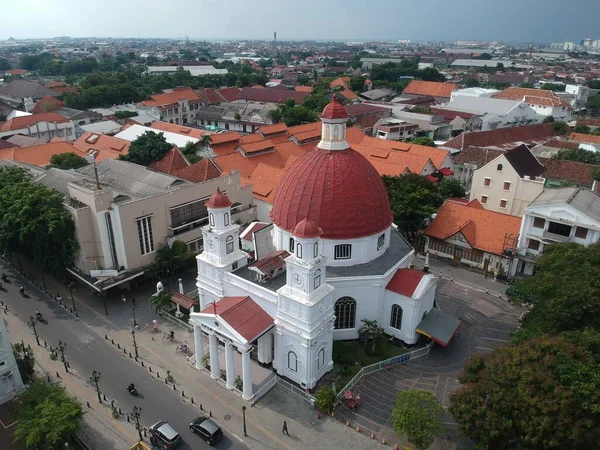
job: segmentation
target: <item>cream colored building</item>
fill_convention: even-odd
[[[90,165],[76,170],[65,171],[53,168],[47,170],[37,169],[36,181],[65,193],[65,202],[75,220],[80,252],[76,262],[77,276],[91,283],[99,290],[108,288],[143,274],[142,269],[155,261],[157,250],[164,245],[171,245],[176,239],[185,242],[190,251],[199,252],[203,249],[202,227],[208,223],[208,214],[205,203],[218,187],[230,197],[233,203],[229,220],[233,223],[247,224],[256,219],[251,186],[240,186],[240,176],[237,172],[201,183],[194,183],[135,164],[119,160],[105,159],[96,165],[99,183],[95,181],[94,166]]]
[[[484,166],[474,171],[470,191],[470,200],[477,199],[486,209],[516,216],[522,216],[524,210],[543,190],[546,179],[539,176],[546,170],[525,145],[521,145],[500,155]]]

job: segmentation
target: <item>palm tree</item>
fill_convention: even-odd
[[[200,139],[199,144],[200,142],[200,145],[203,149],[209,146],[210,146],[211,142],[212,142],[212,138],[210,134],[204,134]]]
[[[377,320],[362,319],[363,325],[358,329],[358,334],[361,339],[365,339],[365,349],[368,343],[372,342],[371,350],[374,354],[377,342],[382,342],[385,335],[384,330],[377,322]]]
[[[172,301],[172,294],[168,292],[164,291],[157,294],[152,295],[150,299],[150,305],[155,308],[156,313],[158,313],[170,305]]]
[[[187,245],[182,241],[176,240],[170,246],[166,245],[159,247],[156,253],[156,260],[147,271],[155,278],[166,281],[166,287],[169,289],[173,276],[177,270],[185,266],[195,259],[195,254],[187,250]]]

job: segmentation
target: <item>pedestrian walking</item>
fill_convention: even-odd
[[[287,435],[289,436],[288,428],[287,426],[287,422],[285,421],[284,420],[283,425],[282,433]]]

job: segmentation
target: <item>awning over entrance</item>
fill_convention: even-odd
[[[178,293],[174,293],[173,292],[171,300],[180,306],[185,309],[190,310],[193,306],[198,305],[198,301],[190,298],[182,294]]]
[[[460,321],[453,317],[434,307],[422,320],[420,324],[417,327],[416,332],[428,337],[443,346],[447,346],[460,327]]]

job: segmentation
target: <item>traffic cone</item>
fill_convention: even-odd
[[[370,438],[373,439],[375,439],[375,435],[374,432],[371,432]]]
[[[346,422],[346,426],[349,427],[350,427],[350,422],[348,419]]]
[[[399,448],[398,444],[395,444],[394,446],[394,450],[399,450]]]
[[[356,425],[356,429],[355,427],[356,432],[360,432],[360,426],[358,425]]]
[[[382,445],[387,445],[387,443],[385,439],[385,437],[384,439],[383,437],[381,441]]]

